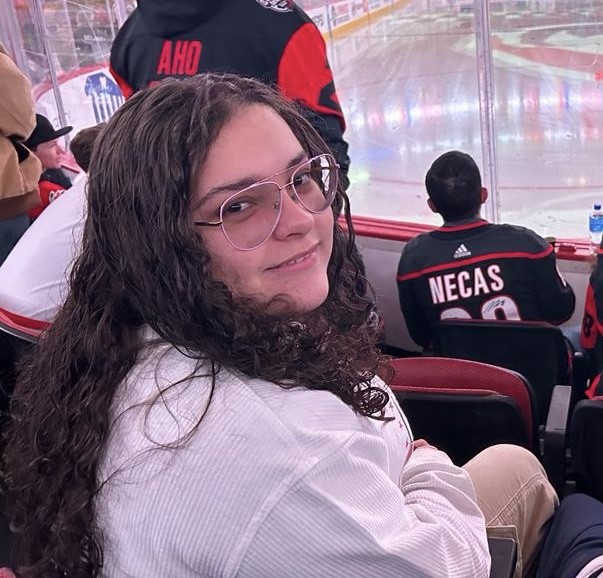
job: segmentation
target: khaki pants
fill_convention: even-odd
[[[528,575],[532,570],[554,512],[559,502],[555,491],[549,482],[542,466],[532,453],[518,446],[510,445],[496,445],[485,449],[463,466],[468,471],[475,487],[478,504],[484,515],[489,535],[513,537],[517,541],[518,557],[514,578]]]

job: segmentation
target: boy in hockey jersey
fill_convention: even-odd
[[[467,154],[451,150],[436,159],[427,173],[425,181],[429,208],[443,217],[444,224],[436,230],[419,235],[406,244],[399,262],[397,280],[400,303],[410,336],[420,346],[429,348],[436,323],[447,318],[537,320],[560,324],[572,315],[575,304],[574,292],[557,270],[554,249],[548,242],[527,228],[505,224],[492,224],[480,217],[480,209],[487,197],[487,190],[482,186],[480,172],[474,160]]]

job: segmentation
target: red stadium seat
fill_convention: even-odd
[[[512,370],[474,361],[436,357],[416,357],[390,360],[395,373],[389,384],[408,418],[415,437],[424,438],[446,452],[456,464],[461,465],[485,448],[498,443],[513,443],[529,449],[542,459],[553,485],[562,492],[565,482],[565,430],[568,416],[571,390],[570,386],[557,386],[544,433],[543,452],[540,451],[539,431],[535,410],[535,398],[529,382],[522,376]]]

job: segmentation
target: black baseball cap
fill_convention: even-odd
[[[65,135],[74,129],[72,126],[66,126],[59,129],[55,130],[48,118],[40,114],[36,114],[36,125],[34,130],[28,139],[23,144],[30,149],[32,149],[42,143],[51,141]]]

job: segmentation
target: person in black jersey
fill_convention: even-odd
[[[442,319],[451,318],[538,320],[560,325],[572,315],[575,304],[574,291],[557,270],[553,246],[528,228],[506,224],[492,224],[480,217],[480,209],[487,197],[487,190],[482,186],[480,172],[472,157],[459,151],[450,151],[437,158],[427,173],[425,181],[429,208],[443,217],[444,224],[436,230],[419,235],[407,243],[400,258],[397,275],[399,298],[410,336],[419,346],[428,347],[431,343],[434,327]]]
[[[591,380],[585,393],[588,398],[603,396],[603,382],[601,372],[603,368],[603,250],[600,246],[596,252],[596,263],[590,276],[587,288],[580,337],[580,344],[589,355]]]
[[[229,72],[255,78],[276,87],[287,97],[301,105],[304,114],[330,148],[340,168],[340,180],[346,189],[348,184],[348,145],[343,138],[345,123],[321,33],[307,14],[291,0],[181,0],[176,3],[163,0],[139,0],[136,8],[120,29],[111,47],[110,70],[126,98],[145,87],[169,77],[183,78],[205,72]]]

